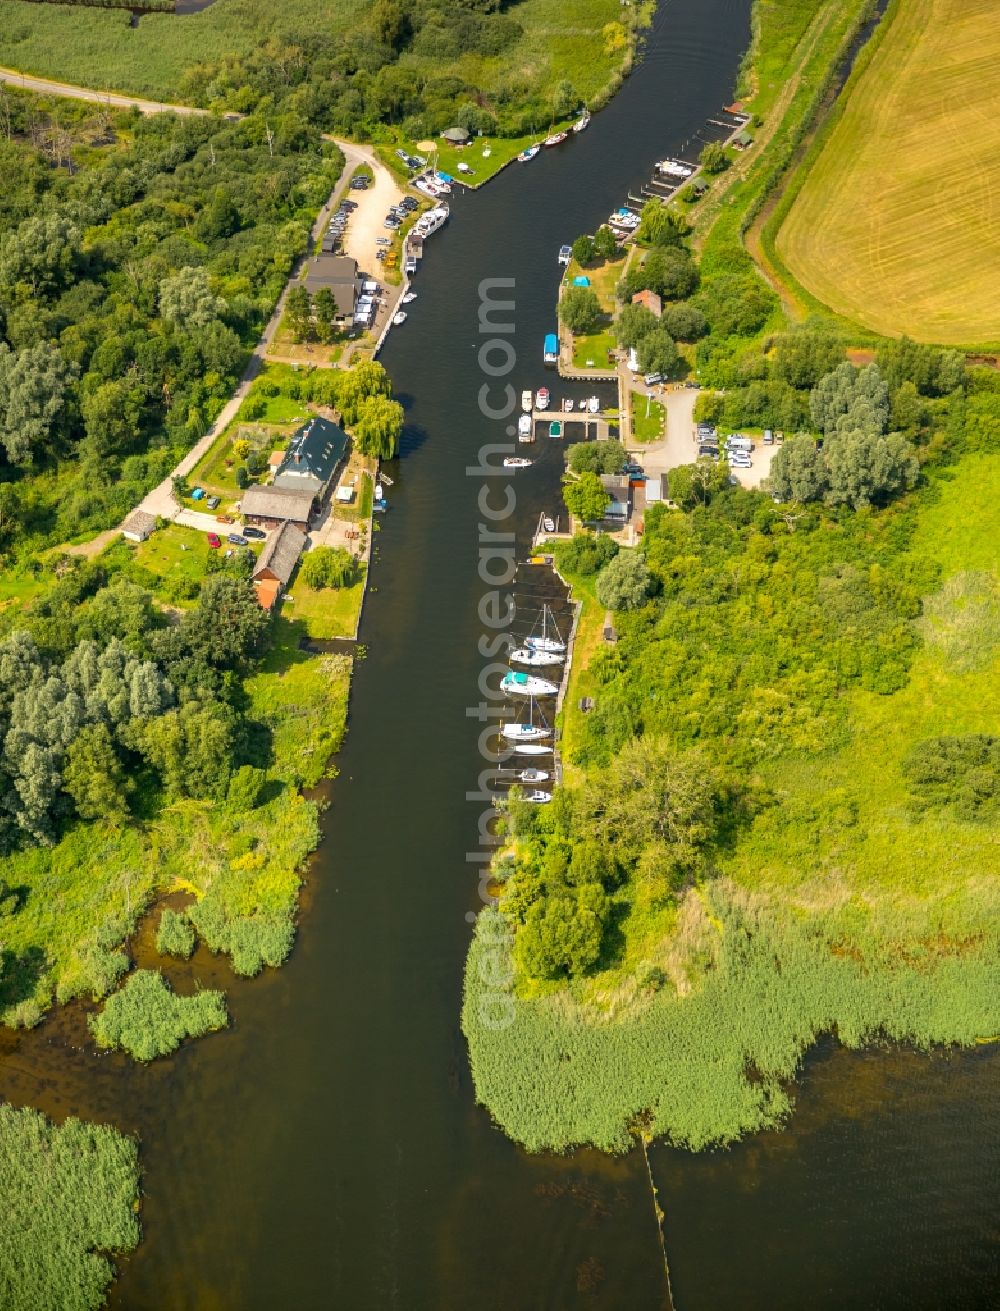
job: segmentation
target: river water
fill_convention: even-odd
[[[0,1052],[0,1095],[57,1116],[76,1113],[141,1133],[145,1172],[144,1245],[123,1264],[112,1305],[151,1311],[236,1311],[281,1308],[431,1311],[591,1308],[657,1311],[666,1305],[664,1270],[643,1158],[526,1157],[475,1107],[458,1011],[477,877],[464,855],[476,846],[478,809],[464,799],[479,770],[475,725],[464,712],[478,701],[477,485],[463,472],[482,442],[499,436],[477,409],[479,282],[485,277],[514,277],[518,388],[542,383],[541,339],[552,327],[559,244],[595,227],[662,155],[676,151],[729,98],[749,30],[749,0],[668,0],[661,10],[643,63],[583,136],[523,167],[515,164],[479,194],[454,198],[451,225],[429,241],[408,324],[393,333],[382,357],[408,409],[405,441],[374,561],[351,706],[351,726],[305,896],[297,947],[288,965],[248,984],[200,950],[193,975],[228,988],[234,1026],[144,1070],[92,1052],[71,1009],[30,1035],[4,1035]],[[847,1054],[828,1044],[808,1060],[789,1129],[698,1158],[658,1145],[650,1154],[664,1209],[672,1282],[679,1311],[724,1311],[729,1308],[984,1307],[996,1286],[1000,1149],[996,1050],[933,1059],[906,1052]],[[541,509],[557,509],[561,445],[536,444],[536,466],[519,478],[516,523],[523,549]],[[556,396],[592,392],[552,383]]]

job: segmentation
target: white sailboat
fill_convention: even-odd
[[[561,664],[563,657],[556,653],[532,649],[528,647],[521,647],[512,651],[510,657],[511,662],[535,667],[550,666]]]
[[[527,636],[525,645],[532,650],[551,653],[563,653],[566,649],[566,644],[562,639],[553,619],[552,626],[554,637],[549,634],[549,622],[551,615],[549,607],[544,604],[542,612],[542,631],[540,635]]]
[[[547,755],[552,753],[552,747],[543,745],[533,744],[521,744],[513,748],[515,754],[526,756],[538,756]]]
[[[501,688],[507,695],[518,696],[552,696],[558,694],[558,686],[550,681],[523,672],[509,671],[501,681]]]
[[[501,725],[501,733],[504,738],[515,743],[533,742],[550,736],[549,731],[541,727],[537,727],[530,723],[510,723]]]
[[[541,783],[547,781],[550,777],[548,772],[534,768],[526,768],[517,773],[516,777],[519,782],[526,783]]]

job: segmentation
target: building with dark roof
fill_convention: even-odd
[[[278,528],[283,522],[290,522],[306,530],[313,507],[314,495],[309,489],[298,490],[267,485],[252,485],[244,491],[241,503],[241,512],[244,522],[259,527],[269,529]]]
[[[334,422],[314,415],[291,438],[286,449],[285,456],[273,479],[274,488],[310,493],[315,498],[320,499],[325,495],[346,453],[348,442],[347,434]]]
[[[336,303],[338,320],[352,322],[355,308],[361,285],[361,281],[356,260],[348,256],[324,252],[313,257],[308,266],[305,282],[308,291],[313,295],[322,288],[330,289]]]
[[[263,608],[270,610],[288,584],[306,544],[306,537],[296,525],[286,521],[270,536],[261,553],[253,573],[253,581],[259,602]]]

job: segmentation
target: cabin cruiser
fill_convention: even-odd
[[[564,244],[560,247],[558,255],[558,263],[565,266],[570,263],[572,256],[572,246]]]
[[[525,795],[524,800],[530,803],[537,804],[545,804],[551,802],[552,798],[551,793],[540,790],[533,790]]]
[[[554,683],[536,676],[510,670],[501,681],[501,688],[506,694],[516,696],[552,696],[558,694],[558,686]]]
[[[431,235],[442,227],[448,219],[450,212],[450,206],[444,201],[425,213],[414,224],[413,232],[420,237],[425,238]]]
[[[544,410],[548,408],[550,401],[550,393],[546,387],[541,387],[536,394],[536,407],[540,410]]]
[[[672,177],[685,178],[691,176],[694,171],[692,167],[683,164],[673,159],[668,159],[656,164],[656,169],[661,173]]]
[[[517,158],[519,162],[529,162],[538,154],[541,148],[539,144],[534,144],[518,154]]]
[[[522,443],[529,443],[534,441],[533,420],[530,414],[525,413],[520,416],[518,422],[518,440]]]
[[[397,326],[403,324],[406,320],[408,316],[405,311],[399,311],[392,317],[392,323]]]
[[[503,461],[503,467],[513,469],[531,467],[532,460],[521,457],[506,457]]]
[[[516,778],[518,782],[527,783],[541,783],[549,780],[549,772],[529,767],[518,772]]]
[[[533,407],[533,392],[529,389],[524,389],[521,394],[521,408],[526,413],[530,413]]]
[[[543,143],[545,147],[554,147],[566,140],[568,136],[568,132],[564,131],[559,131],[546,138]]]
[[[550,516],[545,516],[542,521],[543,530],[547,533],[554,533],[556,530],[556,525],[554,520]]]
[[[417,297],[417,293],[409,292],[401,298],[401,304],[407,304],[412,303]]]

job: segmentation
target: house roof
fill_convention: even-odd
[[[270,611],[274,606],[280,594],[281,584],[275,580],[269,579],[254,580],[254,587],[258,602],[263,609]]]
[[[268,571],[275,576],[281,585],[286,586],[289,581],[305,545],[306,537],[296,525],[286,521],[277,529],[269,537],[257,561],[253,576],[255,581],[259,581],[264,573]]]
[[[244,491],[241,503],[243,516],[291,520],[296,523],[306,523],[310,516],[314,493],[310,488],[295,489],[253,485]]]
[[[656,293],[648,289],[644,289],[632,295],[632,303],[642,305],[658,316],[662,313],[662,301],[660,296]]]
[[[470,138],[470,134],[468,130],[462,127],[452,127],[444,130],[441,134],[442,138],[453,143],[466,143]]]
[[[155,529],[157,521],[155,515],[137,508],[128,517],[122,525],[122,532],[147,535]]]
[[[290,439],[284,458],[275,475],[274,482],[275,487],[312,487],[314,491],[326,488],[345,453],[348,441],[346,433],[335,423],[319,416],[313,416]]]
[[[333,293],[340,315],[353,313],[354,305],[361,285],[356,260],[348,256],[322,253],[313,258],[308,267],[305,286],[312,292],[326,287]]]

